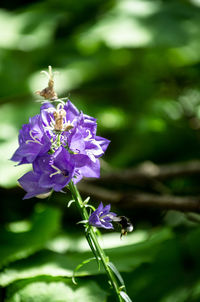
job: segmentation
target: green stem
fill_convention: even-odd
[[[88,231],[86,233],[86,238],[91,248],[91,240],[96,250],[95,252],[92,247],[92,251],[93,251],[95,258],[97,253],[102,262],[113,289],[117,298],[119,302],[120,302],[124,301],[120,295],[120,291],[115,277],[113,273],[107,264],[108,262],[108,257],[106,256],[104,251],[99,244],[97,237],[94,231],[93,227],[90,227]],[[80,213],[83,220],[88,220],[89,218],[87,210],[84,205],[81,197],[79,192],[77,188],[72,181],[69,184],[69,188],[78,208]]]

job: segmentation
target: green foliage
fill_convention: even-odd
[[[26,302],[35,302],[33,301],[42,302],[65,302],[69,301],[76,302],[82,301],[95,302],[99,302],[105,299],[106,294],[96,283],[92,281],[86,282],[82,282],[78,288],[71,285],[65,280],[56,280],[58,281],[51,280],[47,280],[47,281],[35,279],[31,281],[19,282],[11,286],[8,290],[8,294],[5,302],[19,302],[17,301]]]
[[[198,251],[200,247],[198,239],[200,234],[200,229],[188,231],[190,232],[179,234],[166,229],[159,233],[155,230],[150,236],[148,240],[144,239],[140,242],[136,243],[123,242],[123,246],[118,236],[118,241],[113,248],[112,243],[107,247],[106,252],[115,264],[123,276],[130,297],[142,302],[148,299],[152,301],[173,301],[171,297],[176,297],[177,301],[185,301],[191,297],[191,301],[198,301],[199,294],[197,278],[200,267]],[[30,301],[38,301],[38,295],[41,295],[41,301],[48,301],[50,294],[52,301],[66,301],[69,294],[75,302],[79,294],[83,294],[83,301],[87,301],[90,296],[97,295],[96,300],[100,299],[96,291],[101,295],[105,297],[106,285],[105,278],[101,279],[102,274],[106,274],[102,268],[99,272],[95,261],[88,263],[81,267],[76,273],[76,280],[78,284],[75,288],[71,280],[75,267],[92,254],[89,250],[82,253],[82,240],[78,237],[74,241],[75,245],[72,251],[54,252],[48,249],[49,244],[42,250],[31,255],[26,255],[26,260],[22,254],[21,259],[14,262],[1,271],[0,276],[0,285],[7,288],[6,292],[8,301],[14,301],[19,296],[22,301]],[[92,278],[94,284],[87,283],[82,282],[88,277]],[[97,284],[100,284],[104,288],[104,292],[98,288]],[[56,286],[59,290],[52,294]],[[129,236],[137,237],[137,233]],[[70,237],[65,237],[67,241],[70,241]],[[103,235],[103,240],[106,239],[107,235]],[[56,294],[60,292],[60,296]]]
[[[1,218],[0,239],[0,300],[8,302],[81,301],[112,301],[103,270],[99,271],[95,260],[85,264],[76,271],[77,286],[73,285],[71,280],[75,268],[87,259],[93,257],[82,235],[83,227],[75,222],[80,221],[73,204],[67,209],[68,195],[58,194],[38,205],[36,199],[22,201],[23,193],[21,189],[16,187],[17,180],[29,167],[15,166],[9,159],[16,148],[18,132],[23,123],[27,123],[29,118],[38,112],[40,106],[34,93],[46,86],[48,80],[39,73],[50,65],[59,72],[55,79],[58,96],[69,96],[78,108],[98,119],[98,134],[109,138],[112,142],[104,159],[113,168],[127,168],[146,160],[161,163],[194,159],[199,157],[200,99],[199,79],[200,75],[200,6],[197,0],[180,1],[132,0],[94,0],[74,1],[70,0],[46,1],[39,0],[31,3],[22,1],[4,1],[0,10],[0,167]],[[199,254],[200,250],[199,238],[200,234],[199,225],[188,221],[185,216],[178,213],[165,213],[144,208],[140,211],[129,209],[120,210],[116,205],[116,211],[123,216],[125,212],[133,221],[136,231],[121,240],[118,232],[102,236],[106,252],[124,279],[128,293],[134,302],[200,302]],[[119,184],[121,190],[149,190],[160,194],[189,195],[200,194],[198,177],[182,177],[166,181],[162,187],[155,181],[150,188],[144,183],[137,183],[127,188]],[[46,204],[56,205],[55,209]]]
[[[68,251],[64,253],[55,252],[47,250],[48,249],[39,252],[32,256],[24,260],[18,261],[5,268],[0,274],[0,285],[5,286],[15,281],[25,278],[37,277],[43,275],[73,277],[73,274],[76,267],[85,260],[92,256],[91,252],[88,247],[86,252],[82,252],[81,245],[76,242],[75,244],[78,248],[73,250],[72,252]],[[140,243],[133,245],[127,245],[112,247],[106,250],[108,255],[117,266],[118,270],[128,272],[135,268],[143,263],[151,263],[158,253],[159,244],[172,236],[171,232],[167,230],[159,234],[155,234],[149,241]],[[96,275],[104,273],[104,269],[98,270],[97,263],[93,261],[83,266],[76,272],[76,276],[85,276]],[[119,235],[116,240],[119,242]]]
[[[77,5],[73,2],[60,0],[56,6],[50,1],[35,3],[11,12],[4,9],[0,10],[0,60],[1,64],[0,77],[1,87],[0,100],[7,111],[12,112],[0,124],[10,135],[4,139],[8,141],[8,145],[17,141],[17,132],[22,123],[27,122],[29,116],[37,112],[38,107],[33,101],[34,92],[43,88],[46,84],[46,79],[38,72],[51,64],[59,73],[56,78],[56,89],[61,96],[71,95],[72,100],[80,108],[98,118],[100,131],[113,140],[107,157],[112,164],[119,167],[128,166],[146,158],[158,161],[177,160],[190,158],[192,154],[198,156],[197,148],[200,144],[196,137],[194,125],[188,124],[188,115],[199,119],[199,70],[198,66],[200,49],[199,39],[200,31],[199,13],[200,9],[196,1],[185,2],[173,1],[96,1],[85,0]],[[5,177],[0,182],[3,186],[11,186],[15,185],[13,174],[18,172],[10,166],[8,171],[8,158],[4,154]],[[10,156],[15,145],[8,150]],[[16,108],[25,108],[19,112]],[[2,146],[2,155],[6,147]],[[120,136],[121,144],[117,143]],[[185,147],[185,141],[190,142]]]
[[[8,225],[8,229],[2,229],[0,233],[0,247],[1,245],[0,254],[0,267],[1,267],[15,260],[24,258],[30,255],[43,248],[46,242],[58,231],[59,228],[60,212],[52,208],[43,208],[43,206],[38,205],[31,221],[29,222],[19,222]]]

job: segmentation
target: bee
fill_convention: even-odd
[[[134,228],[132,224],[129,219],[125,216],[115,216],[117,217],[112,217],[112,221],[116,222],[117,223],[121,226],[121,233],[120,238],[122,238],[122,236],[127,235],[128,232],[132,232]]]

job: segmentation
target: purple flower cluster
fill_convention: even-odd
[[[56,108],[49,102],[44,103],[41,108],[40,114],[30,118],[29,123],[24,125],[20,131],[19,136],[19,147],[15,152],[11,159],[20,165],[29,163],[32,164],[33,170],[27,173],[18,180],[27,193],[23,199],[27,199],[42,194],[49,194],[52,190],[60,191],[72,180],[75,184],[84,177],[100,177],[100,164],[99,159],[104,153],[108,146],[110,141],[96,135],[97,126],[96,119],[82,113],[68,100],[66,103],[60,101]]]

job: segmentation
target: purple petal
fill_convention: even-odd
[[[74,172],[75,163],[74,162],[74,158],[62,145],[54,154],[55,159],[54,160],[54,165],[55,165],[62,171],[66,170],[67,172],[68,170],[68,174],[72,174],[70,173]]]
[[[100,227],[107,229],[113,229],[113,227],[112,223],[108,222],[102,222],[102,226]]]
[[[112,220],[109,216],[106,216],[99,218],[103,221],[107,222],[111,222]]]
[[[96,210],[98,213],[102,212],[103,210],[103,203],[101,202]]]
[[[94,214],[96,213],[91,213],[93,214],[89,217],[89,224],[95,226],[100,227],[101,225],[101,223],[99,219],[98,215]]]
[[[80,113],[79,112],[77,108],[68,100],[65,106],[64,105],[64,109],[66,112],[67,113],[66,116],[67,121],[68,121],[72,122],[75,118],[79,116]]]
[[[87,162],[85,166],[83,166],[79,169],[81,173],[84,177],[97,178],[101,177],[100,176],[100,163],[98,159],[97,159],[95,163],[93,161],[89,160],[89,162]]]
[[[95,136],[95,140],[98,142],[99,142],[100,145],[104,153],[105,153],[105,152],[107,148],[110,143],[110,140],[104,138],[99,136]]]
[[[108,205],[106,205],[102,211],[102,214],[101,215],[103,216],[109,213],[111,206],[109,203]]]
[[[52,173],[56,171],[51,167],[50,163],[53,161],[53,156],[49,154],[48,154],[41,156],[37,157],[37,158],[33,163],[33,167],[34,171],[40,174],[43,173],[51,174]]]
[[[30,171],[21,177],[18,181],[25,191],[27,191],[27,193],[24,197],[24,199],[27,199],[35,196],[40,194],[49,192],[52,190],[49,188],[43,188],[39,186],[39,181],[40,175],[37,174],[32,171]]]
[[[117,214],[113,212],[111,212],[109,213],[110,217],[114,216],[113,217],[117,216]],[[111,217],[111,219],[112,219],[112,218]]]
[[[98,207],[91,215],[91,216],[95,215],[93,216],[98,215],[99,218],[99,215],[102,211],[103,210],[103,206],[102,202],[101,202]]]
[[[75,169],[75,171],[73,177],[73,183],[76,184],[84,177],[80,174],[78,169]]]
[[[48,102],[43,103],[43,104],[40,109],[40,112],[46,109],[51,108],[55,108],[52,103],[51,103],[47,101]]]
[[[76,153],[84,152],[85,147],[85,143],[83,139],[83,137],[81,133],[77,128],[73,133],[73,135],[69,136],[68,143],[70,149]]]
[[[51,145],[50,139],[47,137],[42,126],[42,123],[40,115],[37,115],[29,119],[29,124],[27,124],[23,125],[19,135],[19,147],[15,152],[11,159],[11,160],[20,162],[18,163],[20,164],[27,163],[31,163],[35,160],[38,155],[42,155],[46,153],[50,149]]]

